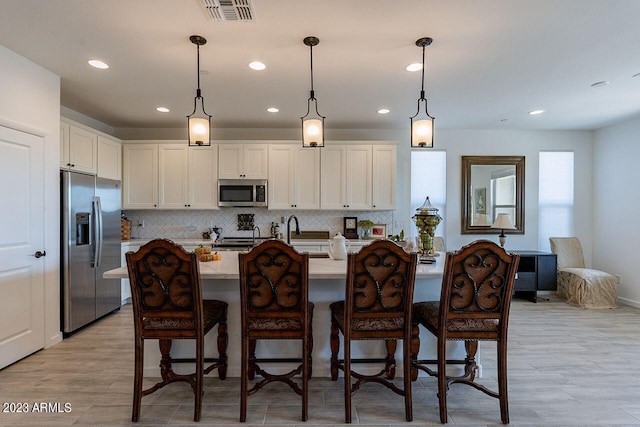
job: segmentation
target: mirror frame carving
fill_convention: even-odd
[[[515,214],[516,230],[504,230],[505,234],[524,234],[524,200],[525,178],[525,156],[462,156],[462,180],[461,223],[461,234],[500,234],[500,229],[491,229],[489,225],[471,225],[471,211],[472,195],[470,194],[471,182],[471,167],[475,165],[499,165],[506,166],[510,165],[515,166],[516,186],[516,212]]]

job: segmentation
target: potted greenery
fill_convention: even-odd
[[[362,232],[361,235],[361,239],[369,239],[371,236],[371,231],[372,227],[376,224],[374,222],[368,219],[365,219],[358,221],[357,225],[361,228]]]

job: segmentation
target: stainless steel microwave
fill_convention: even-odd
[[[255,207],[267,207],[267,180],[261,179],[222,179],[218,181],[218,206]]]

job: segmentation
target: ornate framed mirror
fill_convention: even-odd
[[[501,230],[490,228],[498,214],[507,213],[515,229],[503,231],[508,234],[524,234],[524,196],[525,156],[462,156],[462,186],[461,221],[462,225],[461,234],[498,234]]]

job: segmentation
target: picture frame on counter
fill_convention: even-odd
[[[343,234],[345,238],[350,239],[358,239],[357,224],[357,217],[344,217],[344,225]]]
[[[387,225],[385,224],[376,224],[372,227],[371,232],[371,238],[376,239],[382,239],[387,237]]]

